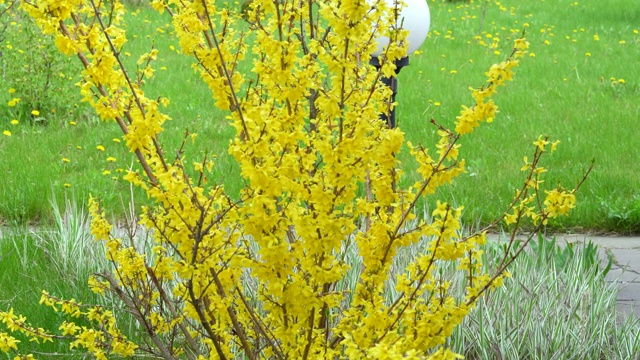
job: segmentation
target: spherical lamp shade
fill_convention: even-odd
[[[430,25],[430,12],[427,4],[427,0],[404,0],[407,6],[402,9],[400,14],[396,20],[397,28],[401,27],[406,30],[410,30],[407,38],[408,44],[408,49],[407,56],[416,51],[423,43],[428,33]],[[383,53],[389,42],[389,37],[383,36],[377,39],[378,43],[378,48],[372,55],[377,56]],[[390,7],[395,6],[395,0],[385,0]]]

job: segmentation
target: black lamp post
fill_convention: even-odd
[[[427,4],[427,0],[405,0],[406,6],[396,12],[396,28],[402,28],[410,31],[407,38],[408,44],[407,56],[395,61],[395,76],[390,78],[384,77],[380,80],[392,89],[391,103],[395,102],[395,97],[397,93],[397,76],[403,67],[409,65],[409,55],[416,51],[422,44],[426,38],[430,25],[430,12]],[[370,63],[379,70],[381,65],[379,56],[384,52],[384,48],[388,45],[389,41],[387,37],[383,36],[378,39],[378,49],[373,53]],[[396,127],[395,108],[388,110],[388,116],[384,113],[380,115],[381,119],[386,121],[390,129]],[[399,6],[396,0],[385,0],[389,5],[397,9]]]

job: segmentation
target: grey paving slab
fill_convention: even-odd
[[[606,277],[607,281],[614,282],[614,281],[623,283],[634,282],[640,281],[640,275],[633,273],[629,271],[626,271],[620,267],[612,266],[612,268],[609,272]]]

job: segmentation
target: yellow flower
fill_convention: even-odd
[[[105,147],[101,145],[97,145],[99,146],[96,146],[96,149],[100,151],[105,151]]]
[[[101,173],[104,175],[109,175],[112,173],[108,170],[105,170]]]
[[[11,94],[15,93],[16,90],[14,88],[10,88],[8,91],[10,95]]]
[[[16,125],[20,122],[18,120],[14,119],[12,121],[11,119],[11,123],[12,125]]]
[[[0,351],[7,353],[10,349],[17,350],[17,345],[20,341],[5,333],[0,333]]]
[[[31,111],[31,115],[35,116],[39,116],[40,114],[40,112],[39,111],[34,109],[34,110]]]
[[[70,188],[71,186],[72,185],[68,183],[64,183],[63,186],[66,188]]]
[[[10,131],[6,130],[4,130],[3,133],[3,135],[7,136],[11,136],[12,135]]]
[[[20,98],[14,98],[12,99],[7,103],[9,107],[13,107],[17,105],[17,103],[21,102],[20,101]]]
[[[76,124],[76,122],[74,121],[70,121],[69,124],[73,126],[77,125]]]
[[[526,155],[524,158],[525,165],[521,168],[521,171],[526,171],[530,169],[531,167],[531,163],[529,163],[528,158]]]
[[[109,157],[105,160],[108,162],[115,162],[116,160],[116,158],[114,157]]]
[[[537,146],[540,151],[545,151],[545,147],[549,142],[545,139],[542,138],[542,136],[538,136],[540,137],[534,142],[532,143],[536,146]]]
[[[74,335],[80,328],[74,323],[64,321],[61,326],[60,324],[59,330],[62,330],[63,335]]]
[[[64,163],[68,163],[71,161],[67,158],[62,158],[62,160]]]

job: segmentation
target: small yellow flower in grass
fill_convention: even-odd
[[[590,52],[586,52],[585,55],[587,57],[591,57],[591,53]]]
[[[14,88],[10,88],[8,91],[10,95],[11,94],[15,93],[16,90]]]
[[[62,162],[67,163],[68,163],[71,161],[67,158],[62,158]]]
[[[64,183],[63,186],[66,188],[70,188],[71,186],[72,185],[68,183]]]
[[[40,112],[39,111],[34,109],[34,110],[31,111],[31,115],[35,116],[39,116],[40,114]]]
[[[6,130],[4,130],[3,133],[3,135],[8,136],[10,137],[12,134],[10,131]]]
[[[105,147],[101,145],[97,145],[99,146],[96,146],[96,149],[100,151],[105,151]]]
[[[70,121],[69,124],[73,126],[77,125],[76,124],[76,122],[74,121]]]
[[[550,45],[550,41],[549,40],[545,40],[544,43],[546,45]]]
[[[12,119],[14,120],[11,120],[11,124],[14,125],[16,125],[20,122],[16,119]]]
[[[77,151],[78,150],[81,150],[83,148],[80,146],[76,146]]]
[[[8,101],[7,105],[10,107],[14,107],[20,102],[20,98],[12,98],[12,99]]]
[[[450,70],[450,74],[457,74],[457,70]]]
[[[598,35],[596,34],[593,35],[593,40],[595,41],[599,41],[600,39]]]
[[[625,79],[620,78],[620,79],[617,80],[619,84],[620,83],[624,84],[625,83]]]
[[[439,102],[434,102],[434,106],[438,107],[439,106],[442,104]]]
[[[638,35],[639,34],[639,30],[635,29],[633,31],[634,34]]]
[[[117,138],[113,138],[112,141],[116,143],[120,143],[121,141],[121,140]]]
[[[558,140],[554,142],[551,145],[551,152],[553,153],[557,148],[557,146],[560,142],[560,140]]]
[[[623,45],[627,43],[626,42],[625,40],[621,40],[620,39],[619,44]]]
[[[104,175],[109,175],[112,173],[108,170],[105,170],[101,173]]]
[[[105,160],[108,162],[115,162],[116,160],[116,158],[114,157],[109,157]]]

